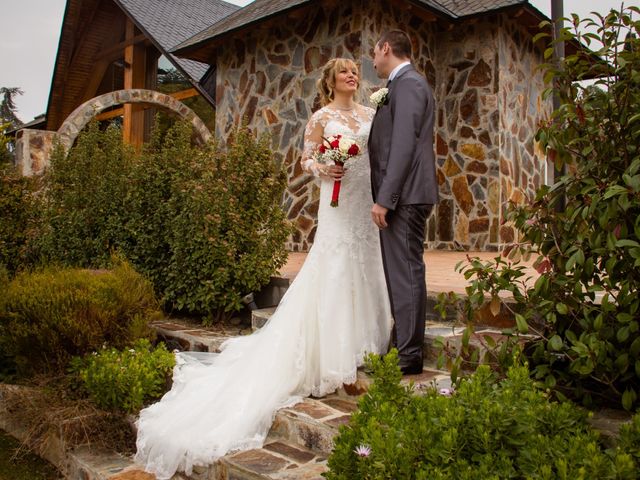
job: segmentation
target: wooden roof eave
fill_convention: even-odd
[[[47,130],[51,129],[49,123],[50,117],[49,113],[51,111],[56,83],[58,76],[61,72],[62,68],[61,63],[62,63],[61,58],[64,54],[63,49],[63,34],[65,30],[65,21],[69,20],[69,13],[71,5],[75,0],[67,0],[63,16],[63,21],[60,28],[60,34],[58,40],[58,46],[56,52],[56,59],[54,63],[54,69],[52,74],[46,111],[45,114],[45,123]],[[79,17],[79,10],[77,14]]]
[[[149,33],[146,29],[127,9],[120,0],[113,0],[124,13],[134,24],[152,45],[165,56],[170,63],[183,75],[184,75],[197,91],[201,95],[213,106],[215,106],[215,102],[201,85],[198,80],[191,77],[182,67],[168,51]]]

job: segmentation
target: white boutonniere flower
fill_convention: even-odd
[[[379,108],[387,102],[389,89],[383,87],[378,90],[371,95],[370,98],[371,103],[375,104]]]

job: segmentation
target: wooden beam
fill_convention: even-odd
[[[145,47],[138,43],[133,42],[135,35],[135,26],[131,20],[127,17],[125,41],[126,40],[131,42],[124,48],[124,89],[144,88],[145,84],[146,70]],[[144,109],[142,105],[136,104],[124,104],[123,131],[123,140],[137,148],[141,147],[144,141]]]
[[[98,61],[99,60],[104,59],[108,61],[112,61],[122,57],[122,53],[125,48],[135,44],[142,43],[146,40],[146,36],[143,34],[138,34],[132,38],[128,39],[106,48],[102,50],[95,55],[94,60]],[[131,21],[127,19],[127,23]]]
[[[198,95],[199,94],[195,88],[190,88],[188,89],[176,92],[170,94],[170,96],[178,100],[181,100],[193,97]]]
[[[102,121],[109,120],[116,117],[123,116],[124,112],[124,109],[125,108],[121,107],[116,109],[101,113],[94,118],[98,121]]]
[[[83,103],[92,98],[96,96],[99,87],[104,77],[106,71],[110,63],[106,60],[102,60],[95,63],[92,71],[90,76],[88,80],[80,103]]]
[[[101,0],[94,0],[94,3],[85,21],[82,25],[81,28],[76,31],[76,34],[73,39],[73,49],[69,66],[74,65],[80,54],[82,45],[83,45],[88,33],[92,31],[93,22],[97,13],[101,6]]]

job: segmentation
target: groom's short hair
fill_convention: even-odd
[[[394,55],[399,58],[411,58],[412,48],[411,42],[409,36],[404,31],[398,30],[388,30],[390,31],[383,32],[378,42],[378,46],[381,47],[384,43],[388,43]]]

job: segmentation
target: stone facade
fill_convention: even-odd
[[[16,164],[23,176],[39,175],[44,171],[45,167],[49,165],[49,160],[53,151],[53,147],[57,136],[57,132],[31,129],[20,129],[16,135]]]
[[[515,230],[504,223],[505,209],[510,201],[520,202],[532,197],[544,180],[545,156],[536,147],[534,136],[540,120],[550,114],[551,103],[541,100],[544,87],[541,73],[535,69],[542,62],[542,54],[533,47],[531,34],[506,15],[500,15],[470,22],[441,37],[437,60],[438,69],[436,96],[439,104],[436,131],[436,149],[441,199],[436,215],[429,220],[427,238],[432,248],[459,248],[475,250],[495,250],[515,240]]]
[[[353,57],[361,66],[361,102],[366,104],[371,91],[382,84],[375,74],[370,57],[380,32],[390,28],[400,28],[408,32],[413,41],[414,63],[433,86],[438,104],[436,146],[441,203],[428,221],[427,244],[428,248],[449,249],[496,250],[513,239],[513,230],[503,224],[504,208],[509,199],[521,201],[541,183],[544,163],[532,141],[538,120],[549,109],[541,102],[542,74],[533,70],[541,60],[541,53],[533,49],[530,35],[504,14],[471,20],[448,31],[426,14],[399,7],[395,2],[343,1],[330,8],[310,7],[301,14],[282,16],[226,41],[217,54],[217,100],[216,137],[226,139],[243,120],[257,132],[270,134],[277,160],[286,170],[290,182],[282,204],[298,230],[287,245],[291,251],[305,251],[311,246],[315,234],[319,192],[318,183],[302,172],[299,161],[302,150],[304,127],[312,112],[319,107],[315,85],[323,64],[333,56]]]
[[[500,45],[500,84],[499,88],[500,124],[500,172],[501,176],[500,191],[500,204],[503,209],[511,202],[519,203],[534,198],[536,190],[545,183],[547,169],[546,156],[534,138],[539,125],[546,119],[550,118],[552,110],[552,99],[544,100],[542,94],[546,87],[543,80],[543,72],[537,68],[543,61],[542,54],[533,46],[531,34],[524,28],[511,19],[503,16],[499,33]],[[515,229],[509,225],[500,225],[499,230],[499,241],[504,244],[517,240]]]

